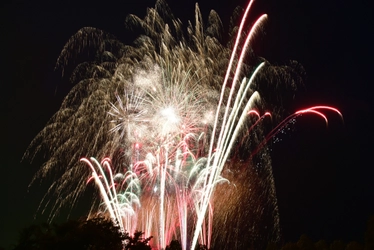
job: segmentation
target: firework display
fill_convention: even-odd
[[[194,249],[198,243],[219,249],[242,249],[247,246],[263,246],[264,242],[279,242],[280,238],[278,211],[270,157],[266,143],[297,117],[306,113],[317,114],[327,121],[324,110],[340,113],[332,107],[318,106],[299,111],[282,120],[278,120],[278,109],[267,110],[277,104],[263,96],[261,84],[270,80],[275,74],[285,87],[294,90],[300,77],[295,66],[276,67],[254,56],[250,49],[251,42],[267,18],[266,14],[259,16],[250,26],[247,21],[252,2],[244,9],[239,27],[232,28],[234,36],[226,46],[220,40],[222,25],[217,12],[211,11],[208,18],[208,24],[204,24],[198,5],[195,10],[195,20],[184,29],[181,21],[173,16],[164,1],[157,1],[154,8],[149,8],[143,19],[133,15],[128,16],[127,24],[141,28],[143,32],[131,46],[123,44],[110,35],[96,28],[82,28],[67,43],[58,59],[57,66],[65,75],[71,59],[88,51],[95,51],[95,61],[79,63],[71,73],[71,81],[75,84],[64,100],[59,110],[32,142],[25,156],[31,158],[41,151],[47,152],[47,159],[35,178],[45,178],[53,172],[59,177],[52,183],[47,193],[57,197],[51,209],[51,220],[64,205],[73,206],[88,187],[94,185],[96,189],[89,216],[109,216],[123,231],[132,232],[139,230],[152,237],[151,245],[162,250],[174,239],[180,241],[183,249]],[[269,130],[264,123],[270,124]]]

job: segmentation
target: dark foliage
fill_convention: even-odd
[[[149,250],[151,249],[148,243],[152,237],[144,239],[141,238],[142,232],[135,232],[133,238],[127,233],[124,234],[120,232],[118,227],[114,225],[111,220],[100,218],[94,218],[87,220],[83,219],[79,220],[72,220],[62,224],[49,224],[33,225],[21,231],[19,241],[12,250],[67,250],[71,249],[88,250],[122,250],[124,240],[128,240],[129,244],[127,249],[136,250]]]
[[[179,241],[177,240],[172,240],[169,245],[164,249],[167,250],[182,250],[182,247]],[[211,250],[213,249],[208,249],[206,245],[198,244],[195,248],[195,250]]]
[[[141,237],[144,233],[140,231],[135,231],[134,236],[132,237],[130,237],[127,233],[124,240],[128,242],[127,244],[126,242],[125,249],[138,250],[151,250],[151,248],[148,243],[153,237],[144,238],[144,239]]]
[[[182,250],[182,247],[179,241],[177,240],[172,240],[168,246],[167,246],[165,250]]]
[[[127,233],[123,234],[119,230],[111,221],[103,218],[96,218],[88,220],[83,219],[79,220],[72,220],[59,225],[46,223],[39,225],[33,225],[21,231],[18,243],[14,246],[13,250],[71,250],[75,249],[84,250],[123,250],[123,243],[127,242],[125,249],[134,250],[152,250],[148,243],[153,237],[143,238],[143,232],[137,230],[132,237]],[[306,235],[302,235],[298,241],[285,243],[282,247],[278,247],[274,244],[270,243],[265,250],[358,250],[374,250],[374,215],[368,221],[365,236],[365,240],[364,244],[354,241],[347,243],[337,240],[330,242],[326,242],[325,240],[313,241]],[[177,240],[172,240],[165,250],[182,250],[181,243]],[[204,245],[197,245],[195,250],[210,250]],[[0,250],[5,249],[0,247]]]

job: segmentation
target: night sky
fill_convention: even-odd
[[[330,124],[327,128],[322,120],[313,116],[304,116],[298,120],[293,131],[281,137],[281,142],[270,145],[273,153],[273,168],[279,206],[281,227],[285,241],[296,241],[304,232],[314,240],[324,239],[329,241],[339,239],[347,242],[353,240],[362,242],[367,220],[374,212],[374,166],[372,161],[374,133],[372,128],[373,106],[373,54],[374,34],[373,9],[368,0],[348,1],[328,0],[324,1],[302,0],[256,0],[251,17],[252,21],[264,12],[270,16],[262,34],[254,41],[256,53],[274,64],[283,64],[290,60],[296,60],[304,66],[307,74],[306,88],[295,99],[291,112],[313,105],[332,105],[343,113],[344,123],[334,113],[329,113]],[[40,216],[34,222],[34,214],[43,195],[42,188],[33,187],[28,193],[28,185],[39,165],[21,161],[22,156],[31,140],[44,126],[49,119],[58,109],[63,97],[71,87],[54,68],[58,56],[66,41],[82,27],[90,26],[102,29],[112,34],[125,43],[130,43],[134,37],[123,25],[127,14],[132,13],[143,17],[147,7],[154,7],[154,0],[90,1],[80,1],[74,5],[56,1],[32,3],[24,0],[1,3],[1,109],[2,139],[1,162],[1,179],[0,246],[6,247],[15,242],[21,229],[35,222],[45,221],[45,216]],[[221,1],[203,1],[199,2],[204,18],[212,8],[219,13],[227,30],[229,17],[237,5],[245,7],[248,2],[243,0]],[[175,15],[185,23],[194,18],[194,1],[167,1]]]

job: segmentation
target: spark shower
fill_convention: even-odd
[[[298,116],[307,113],[318,115],[327,122],[326,111],[341,114],[334,108],[326,106],[317,106],[298,111],[282,120],[280,109],[267,92],[282,89],[294,92],[302,77],[299,65],[295,63],[285,66],[273,66],[253,53],[251,46],[267,18],[266,14],[261,15],[249,25],[249,14],[253,1],[242,11],[236,10],[234,16],[240,15],[239,26],[230,28],[231,40],[225,45],[221,42],[222,24],[218,14],[212,10],[205,25],[197,3],[195,10],[195,20],[183,28],[182,22],[173,16],[166,3],[158,0],[154,8],[149,8],[143,19],[133,15],[128,16],[126,22],[129,26],[141,28],[142,33],[131,46],[124,44],[103,31],[91,27],[82,28],[67,42],[58,59],[56,68],[69,75],[74,86],[65,98],[60,108],[30,145],[24,157],[32,158],[41,151],[46,152],[47,159],[34,179],[45,179],[52,173],[59,177],[54,180],[41,204],[43,212],[48,210],[52,219],[64,205],[74,206],[83,194],[94,189],[91,210],[87,216],[108,216],[124,231],[132,233],[136,230],[144,231],[146,236],[154,236],[151,245],[161,250],[174,239],[180,241],[183,249],[194,249],[197,244],[224,249],[241,249],[250,246],[260,249],[270,242],[279,243],[280,235],[278,211],[270,157],[267,143],[287,127],[293,124]],[[88,53],[96,55],[71,69],[71,61]],[[53,202],[46,199],[52,194],[57,199]]]

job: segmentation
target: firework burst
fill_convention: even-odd
[[[95,182],[100,194],[92,203],[92,212],[108,214],[125,231],[141,230],[155,238],[154,245],[163,249],[173,238],[181,241],[183,249],[193,248],[199,242],[208,246],[220,245],[227,249],[241,249],[247,245],[260,246],[267,242],[278,242],[280,238],[278,213],[270,157],[265,143],[295,117],[305,113],[313,113],[326,118],[319,110],[333,108],[327,107],[316,107],[300,111],[290,116],[268,133],[262,126],[265,120],[277,122],[278,112],[267,113],[265,107],[272,107],[270,98],[262,98],[261,83],[275,83],[270,77],[275,75],[276,81],[290,80],[282,85],[294,91],[301,78],[295,65],[284,67],[275,67],[263,60],[255,59],[258,64],[252,67],[249,59],[255,58],[249,51],[250,43],[268,16],[262,14],[249,28],[245,24],[252,2],[245,9],[241,23],[228,45],[223,45],[219,40],[222,24],[216,12],[210,11],[208,24],[204,25],[198,5],[196,5],[194,23],[190,22],[185,31],[180,20],[173,17],[165,2],[156,1],[155,8],[149,8],[143,19],[133,15],[128,16],[127,23],[141,28],[145,32],[134,41],[133,46],[123,44],[104,32],[93,28],[83,28],[68,41],[58,59],[57,66],[64,73],[71,59],[88,50],[96,52],[96,61],[81,63],[72,71],[71,80],[75,85],[65,98],[59,110],[32,142],[24,157],[31,158],[41,151],[47,150],[48,159],[34,178],[44,178],[50,173],[60,173],[61,177],[52,184],[48,191],[60,198],[55,202],[51,212],[52,219],[64,204],[74,205],[89,183]],[[222,224],[230,228],[222,235]],[[95,159],[103,159],[101,163]]]

